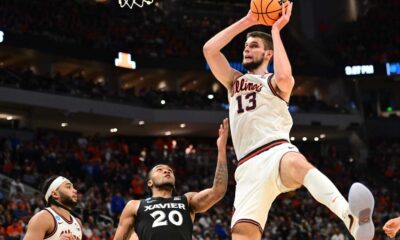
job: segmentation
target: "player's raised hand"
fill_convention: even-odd
[[[272,31],[280,31],[290,20],[291,14],[292,12],[293,2],[289,2],[288,6],[285,9],[285,4],[282,4],[282,14],[280,18],[272,25]]]
[[[400,217],[392,219],[387,222],[386,223],[383,228],[384,232],[391,238],[393,238],[397,235],[396,234],[400,229]]]
[[[250,9],[249,11],[245,17],[251,26],[254,25],[261,24],[257,19],[257,15],[253,13],[252,12]]]
[[[229,133],[229,125],[228,120],[226,117],[220,125],[219,132],[219,136],[217,140],[217,145],[218,149],[222,149],[221,150],[226,148],[227,141]]]

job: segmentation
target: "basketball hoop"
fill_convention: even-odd
[[[128,7],[131,9],[135,6],[142,8],[146,2],[147,6],[148,5],[152,4],[154,0],[118,0],[121,7],[122,8],[127,6]]]

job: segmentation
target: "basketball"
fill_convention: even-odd
[[[285,8],[289,5],[289,1],[287,0],[251,0],[250,9],[251,9],[251,13],[256,16],[257,21],[263,24],[270,26],[276,21],[280,18],[282,11],[282,4],[284,4]]]

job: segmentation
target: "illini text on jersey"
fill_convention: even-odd
[[[236,94],[237,93],[244,91],[252,91],[261,92],[263,86],[264,85],[251,82],[249,82],[246,78],[243,77],[236,79],[232,86],[232,96]]]

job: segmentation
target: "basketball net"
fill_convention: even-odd
[[[152,4],[154,0],[118,0],[121,7],[122,8],[127,6],[128,7],[131,9],[135,6],[142,8],[146,2],[147,6],[148,5]]]

